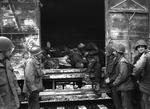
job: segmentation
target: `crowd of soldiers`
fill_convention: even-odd
[[[49,41],[46,48],[44,48],[44,52],[43,53],[46,58],[45,62],[44,60],[43,62],[46,69],[57,68],[86,68],[86,72],[89,73],[90,73],[91,79],[92,81],[92,75],[94,75],[93,84],[95,84],[95,91],[98,91],[100,87],[101,73],[101,69],[105,62],[104,61],[105,55],[104,57],[104,52],[100,51],[100,50],[95,42],[89,42],[85,43],[82,42],[78,43],[76,47],[73,48],[65,47],[61,53],[59,49],[59,56],[56,53],[57,50],[51,47],[50,45],[51,45]],[[56,60],[54,60],[55,57],[67,57],[66,60],[70,65],[64,64],[66,65],[59,65],[59,67],[52,66],[50,65],[51,63],[58,64]]]
[[[134,58],[134,62],[131,64],[125,56],[125,51],[126,49],[124,45],[120,44],[111,44],[106,47],[106,56],[107,58],[106,63],[107,61],[106,69],[105,82],[109,87],[111,90],[112,97],[114,104],[115,109],[150,109],[150,72],[149,74],[150,68],[150,53],[148,49],[148,47],[145,41],[144,40],[140,40],[138,41],[137,41],[134,48],[137,53],[137,54]]]
[[[24,52],[23,56],[24,60],[25,60],[23,64],[24,72],[24,80],[23,89],[20,88],[18,84],[17,80],[12,68],[10,59],[13,51],[14,50],[14,46],[11,40],[6,37],[1,36],[0,39],[0,72],[1,70],[0,77],[0,108],[3,109],[16,109],[20,107],[20,103],[19,96],[22,94],[28,98],[28,109],[40,109],[39,100],[39,92],[43,90],[44,89],[43,87],[42,78],[44,74],[45,73],[41,70],[44,69],[43,59],[43,55],[45,55],[45,50],[43,53],[43,50],[37,45],[34,46],[27,51]],[[95,82],[99,83],[99,72],[101,67],[98,56],[99,50],[95,43],[90,43],[86,44],[82,43],[79,44],[78,47],[71,50],[66,49],[68,55],[72,66],[76,68],[83,68],[87,67],[87,71],[89,72],[94,72],[95,75],[96,73],[97,81]],[[48,54],[46,58],[51,58],[52,55]],[[49,51],[49,48],[45,49]],[[94,71],[91,71],[91,69],[94,69]],[[47,45],[50,46],[50,44]]]
[[[6,37],[1,36],[0,39],[0,109],[18,109],[20,106],[20,98],[22,91],[22,90],[18,84],[18,82],[15,74],[12,67],[10,59],[14,50],[14,45],[10,39]],[[42,55],[42,51],[40,47],[38,46],[34,46],[36,47],[32,47],[29,52],[30,52],[31,55],[29,59],[28,57],[28,53],[26,53],[24,54],[24,58],[26,58],[26,62],[24,64],[24,71],[25,69],[24,77],[25,75],[24,81],[23,92],[27,94],[25,95],[28,96],[28,109],[40,109],[39,100],[39,92],[43,90],[42,79],[42,77],[44,74],[41,69],[42,69],[41,59]]]
[[[98,48],[95,43],[91,42],[86,44],[82,43],[78,44],[77,48],[72,49],[70,50],[66,49],[68,56],[70,60],[71,65],[77,68],[86,68],[89,73],[93,72],[95,76],[96,91],[100,91],[103,83],[110,89],[113,102],[115,109],[150,109],[150,72],[149,74],[150,68],[150,53],[147,45],[144,40],[138,40],[135,46],[135,50],[137,54],[134,58],[133,64],[132,62],[131,64],[125,56],[126,49],[124,45],[112,43],[106,47],[106,71],[103,76],[104,80],[102,83],[102,78],[101,67],[103,63],[101,63],[99,56],[100,53]],[[0,39],[0,72],[1,70],[0,77],[0,109],[17,109],[20,105],[19,96],[22,92],[17,82],[17,80],[13,72],[11,65],[10,58],[14,49],[14,46],[11,40],[5,37],[1,36]],[[30,54],[30,58],[27,58],[24,64],[24,82],[23,91],[28,97],[28,109],[40,109],[39,100],[39,92],[43,90],[42,78],[45,73],[41,71],[44,67],[42,60],[43,52],[39,46],[34,46],[29,50]],[[46,56],[51,57],[51,54]],[[27,54],[29,53],[24,53]],[[26,54],[25,57],[26,59]]]

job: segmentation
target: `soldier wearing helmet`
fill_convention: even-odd
[[[146,48],[147,50],[147,45],[145,41],[143,40],[138,40],[135,45],[135,50],[137,50],[141,55],[144,51],[145,53]]]
[[[138,40],[135,45],[135,47],[136,51],[139,46],[143,46],[143,47],[147,48],[147,43],[143,40]]]
[[[95,90],[96,94],[100,95],[98,94],[102,92],[100,92],[101,90],[100,91],[101,81],[101,68],[103,64],[103,58],[99,58],[103,55],[96,43],[97,42],[90,41],[92,42],[84,43],[80,43],[78,46],[79,49],[83,55],[87,60],[87,72],[91,73],[92,71],[94,75],[94,81],[91,82],[93,82],[95,86]]]
[[[115,49],[113,50],[120,54],[124,54],[125,52],[125,46],[121,44],[113,44],[112,48]]]
[[[40,47],[39,46],[35,46],[30,49],[30,51],[31,57],[26,64],[25,71],[25,79],[24,84],[25,84],[23,88],[23,92],[28,94],[29,96],[28,103],[29,101],[28,109],[40,109],[39,100],[39,92],[43,90],[43,87],[42,78],[44,74],[42,70],[43,68],[41,61],[42,51]]]
[[[136,42],[135,49],[138,53],[134,58],[134,63],[133,61],[134,67],[132,75],[136,78],[136,81],[138,81],[137,88],[138,93],[136,93],[136,95],[137,97],[139,92],[139,99],[137,100],[140,100],[140,104],[142,100],[142,104],[141,107],[145,109],[150,109],[149,101],[150,99],[150,73],[149,74],[150,70],[150,53],[147,49],[147,45],[145,41],[144,40],[140,40]],[[141,94],[142,96],[142,97],[140,96]]]
[[[105,49],[106,61],[106,70],[105,74],[106,72],[105,76],[106,78],[110,76],[109,75],[113,72],[114,61],[115,59],[114,50],[111,45],[107,45]]]
[[[6,56],[8,59],[12,53],[14,49],[14,45],[11,40],[6,37],[1,36],[0,39],[0,52],[3,52]],[[8,52],[9,52],[9,53],[8,54]]]
[[[121,44],[113,44],[112,48],[113,48],[114,59],[112,63],[113,63],[112,71],[109,75],[105,80],[105,83],[109,85],[112,91],[112,95],[114,104],[116,109],[133,109],[133,105],[131,101],[132,101],[131,94],[134,87],[133,83],[129,75],[130,75],[131,72],[130,71],[129,65],[130,65],[128,61],[124,56],[125,50],[125,46]],[[109,67],[108,65],[107,67]]]
[[[14,46],[12,42],[9,38],[2,36],[0,36],[0,72],[1,70],[0,75],[0,107],[6,109],[15,109],[19,108],[20,105],[18,95],[22,94],[21,93],[21,90],[17,82],[17,80],[14,73],[9,59],[11,55],[13,50],[14,50]]]
[[[143,40],[138,40],[135,45],[135,48],[134,48],[136,52],[135,53],[133,64],[134,64],[138,61],[142,54],[147,52],[147,43]]]
[[[144,55],[147,51],[147,43],[143,40],[141,39],[136,42],[134,47],[135,53],[133,57],[133,63],[132,61],[133,65],[137,63],[137,62],[140,58],[142,55],[143,53]],[[133,98],[135,98],[134,103],[135,101],[135,106],[137,109],[141,109],[142,108],[141,105],[141,94],[138,86],[140,85],[137,83],[138,82],[136,81],[141,79],[141,75],[137,75],[136,77],[132,77],[134,78],[135,89],[134,92],[136,93],[133,93]]]

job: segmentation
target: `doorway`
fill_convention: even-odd
[[[41,9],[41,44],[43,48],[48,40],[52,43],[52,46],[60,46],[64,45],[67,46],[71,46],[75,45],[79,42],[84,41],[93,41],[97,43],[99,47],[104,49],[105,43],[105,20],[104,16],[105,16],[104,4],[104,0],[55,0],[42,0],[43,7]]]

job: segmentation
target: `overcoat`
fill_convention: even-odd
[[[28,94],[32,92],[38,90],[36,91],[40,91],[44,89],[43,88],[42,78],[44,74],[42,71],[41,64],[40,62],[33,57],[32,57],[29,59],[28,60],[26,63],[25,70],[24,78],[25,76],[23,90],[24,93],[28,93]]]
[[[0,107],[3,107],[3,109],[15,109],[19,108],[20,104],[18,96],[18,92],[20,89],[20,88],[17,82],[17,79],[14,73],[11,65],[9,60],[4,61],[6,62],[2,62],[1,60],[0,65]]]

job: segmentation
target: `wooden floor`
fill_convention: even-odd
[[[45,107],[40,109],[111,109],[109,108],[104,105],[97,105],[99,104],[95,105],[96,104],[92,105],[94,104],[88,105],[89,104],[85,105],[81,105],[69,106],[64,106],[50,107]]]
[[[40,93],[40,101],[41,109],[112,109],[112,99],[110,97],[104,96],[97,96],[92,90],[82,89],[83,90],[78,89],[76,90],[54,90],[47,90],[43,92]],[[27,101],[23,101],[25,102],[22,102],[21,107],[20,109],[26,109],[27,107]],[[109,108],[106,108],[107,107]]]
[[[58,106],[53,106],[55,105],[48,106],[50,105],[46,106],[45,104],[44,108],[42,105],[40,109],[113,109],[112,106],[108,106],[101,104],[84,104],[82,105],[72,105]],[[27,106],[21,106],[20,109],[27,109]]]

